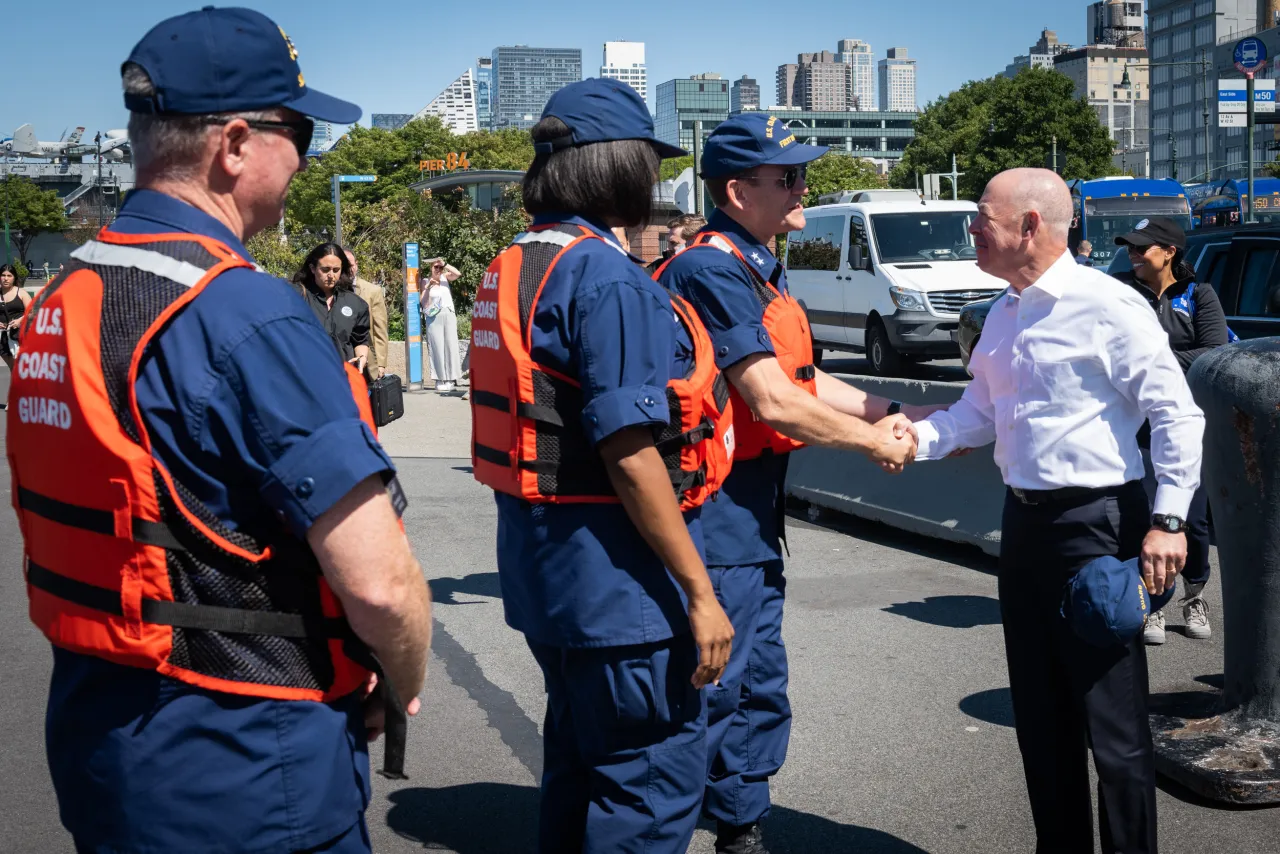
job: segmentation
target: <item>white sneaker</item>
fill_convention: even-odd
[[[1197,596],[1188,600],[1184,600],[1183,611],[1186,627],[1186,633],[1189,638],[1199,640],[1208,639],[1213,634],[1209,623],[1207,603],[1201,597]]]
[[[1163,611],[1157,611],[1147,616],[1143,634],[1144,643],[1148,645],[1162,645],[1166,642],[1165,619]]]
[[[437,382],[435,389],[437,392],[446,393],[454,391],[454,384],[449,382]]]

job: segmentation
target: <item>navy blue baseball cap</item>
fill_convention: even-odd
[[[1176,584],[1157,596],[1150,595],[1143,580],[1137,558],[1122,562],[1112,556],[1104,556],[1090,562],[1078,572],[1066,586],[1061,612],[1078,636],[1095,646],[1104,647],[1128,643],[1142,630],[1147,616],[1163,608],[1173,596]]]
[[[564,86],[550,97],[542,113],[542,118],[556,117],[570,129],[568,134],[553,140],[535,143],[535,152],[548,153],[565,148],[597,142],[637,139],[649,141],[663,158],[684,157],[688,152],[676,146],[659,141],[655,136],[653,122],[645,103],[638,93],[628,84],[612,79],[590,78]]]
[[[362,116],[361,107],[308,88],[297,60],[298,52],[283,29],[259,12],[250,9],[207,7],[168,19],[153,27],[134,47],[127,61],[143,67],[156,87],[156,95],[147,97],[125,94],[125,105],[131,112],[173,115],[256,111],[276,107],[286,107],[313,118],[340,124],[352,124]]]
[[[799,143],[789,129],[777,118],[761,112],[751,112],[737,115],[718,125],[706,140],[701,163],[702,178],[715,178],[739,175],[761,165],[800,165],[816,160],[828,151],[828,147]]]

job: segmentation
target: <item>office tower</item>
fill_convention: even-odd
[[[468,68],[442,91],[425,107],[414,116],[415,120],[436,115],[454,134],[464,134],[478,129],[475,101],[475,88],[471,69]]]
[[[564,85],[582,80],[582,57],[580,48],[541,48],[519,45],[496,47],[492,53],[494,79],[492,121],[494,129],[509,127],[530,129],[537,123],[548,99]]]
[[[599,77],[619,80],[628,84],[638,92],[644,100],[648,101],[647,78],[647,70],[645,62],[645,46],[643,42],[615,41],[603,43],[603,59]]]
[[[396,130],[402,127],[413,119],[413,114],[385,113],[373,113],[371,119],[371,127],[388,130]]]
[[[891,112],[917,112],[916,87],[916,61],[907,57],[907,47],[896,47],[888,49],[886,58],[879,61],[880,110]]]
[[[691,150],[694,143],[695,121],[702,121],[702,140],[718,125],[728,118],[730,103],[729,84],[717,74],[707,73],[684,79],[676,79],[660,84],[657,90],[657,110],[655,118],[655,133],[660,140]]]
[[[1025,68],[1054,68],[1054,60],[1058,55],[1074,50],[1071,45],[1060,43],[1057,38],[1056,32],[1044,29],[1038,42],[1030,47],[1027,54],[1016,56],[1013,62],[1005,67],[1004,76],[1011,78]]]
[[[876,93],[876,67],[871,45],[856,39],[843,39],[838,42],[837,54],[840,61],[851,67],[851,75],[848,102],[849,108],[861,111],[876,111],[878,107]]]
[[[474,81],[475,89],[475,103],[478,128],[482,130],[490,130],[492,126],[492,103],[493,61],[491,57],[477,57]]]
[[[758,82],[744,74],[740,79],[733,82],[730,94],[730,113],[737,113],[745,111],[759,110],[761,106],[760,97],[760,88]]]

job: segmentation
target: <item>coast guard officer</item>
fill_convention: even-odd
[[[789,295],[783,266],[766,246],[773,236],[804,228],[805,166],[825,153],[827,148],[800,143],[776,117],[754,112],[729,119],[708,136],[702,160],[703,177],[717,209],[703,231],[656,274],[661,284],[690,300],[711,334],[716,359],[734,391],[735,464],[718,499],[702,509],[707,562],[717,593],[735,627],[734,654],[718,687],[708,690],[709,773],[703,811],[718,822],[717,852],[756,854],[765,851],[759,824],[770,808],[769,779],[782,766],[789,738],[791,713],[787,693],[787,663],[781,632],[785,583],[781,550],[784,509],[783,485],[789,452],[808,443],[860,452],[894,473],[913,458],[914,440],[902,435],[902,405],[867,395],[817,369],[812,363],[812,340],[804,311]],[[933,409],[905,407],[907,416],[922,417]]]
[[[637,92],[618,81],[590,79],[564,87],[551,98],[532,133],[536,156],[523,181],[523,199],[534,225],[493,261],[475,299],[472,348],[473,462],[476,479],[494,488],[498,514],[497,560],[507,623],[522,632],[544,675],[547,694],[539,849],[543,854],[642,852],[684,854],[695,827],[707,760],[703,686],[720,678],[734,635],[703,566],[698,508],[724,476],[728,421],[717,412],[716,372],[705,332],[690,310],[647,277],[610,230],[648,221],[660,159],[685,153],[656,140],[649,112]]]
[[[137,182],[114,223],[74,253],[70,265],[36,298],[24,338],[24,352],[42,352],[65,370],[14,375],[7,434],[33,620],[55,646],[46,727],[48,760],[62,819],[79,852],[369,852],[364,813],[370,797],[367,739],[383,724],[378,693],[370,694],[370,650],[411,714],[417,712],[430,636],[430,606],[422,573],[398,524],[393,466],[372,433],[358,377],[353,385],[322,326],[289,285],[255,269],[243,242],[279,219],[290,179],[303,165],[315,118],[349,124],[361,109],[306,87],[294,46],[279,26],[254,10],[208,8],[162,21],[135,46],[122,71]]]

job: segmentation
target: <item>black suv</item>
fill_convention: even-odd
[[[1209,284],[1217,291],[1231,330],[1244,339],[1280,335],[1280,227],[1272,223],[1195,230],[1187,234],[1187,260],[1196,269],[1196,282]],[[980,335],[983,322],[996,299],[970,304],[962,309],[956,334],[964,366],[968,369],[970,354]],[[1106,272],[1112,275],[1130,272],[1132,268],[1126,252],[1117,252]]]

